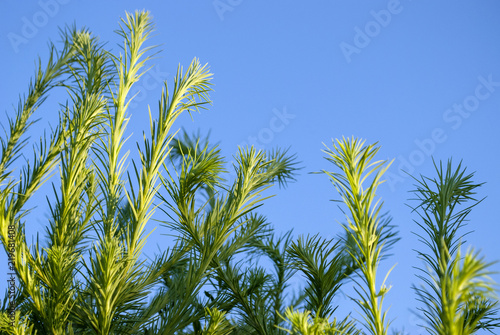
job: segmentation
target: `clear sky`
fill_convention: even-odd
[[[414,175],[433,175],[432,155],[437,160],[463,160],[469,171],[476,171],[475,181],[487,183],[480,188],[478,197],[488,197],[471,212],[469,228],[476,231],[466,239],[468,243],[480,249],[489,261],[500,260],[498,205],[500,201],[498,165],[500,110],[500,3],[494,0],[474,1],[389,0],[379,1],[266,1],[260,0],[154,1],[134,1],[82,1],[70,0],[4,1],[0,5],[0,90],[1,122],[5,124],[5,112],[11,114],[20,94],[25,93],[38,54],[46,61],[48,39],[58,40],[58,28],[67,24],[87,27],[114,48],[119,40],[113,32],[124,12],[144,8],[152,13],[157,28],[152,44],[161,44],[162,52],[151,72],[139,82],[140,92],[130,111],[132,115],[130,149],[147,125],[147,103],[155,107],[164,79],[172,81],[178,63],[187,66],[193,57],[199,57],[202,63],[208,63],[214,75],[213,107],[191,120],[185,117],[176,125],[205,134],[211,131],[211,141],[219,142],[224,154],[229,156],[236,152],[238,144],[254,144],[259,148],[290,147],[290,152],[296,153],[303,167],[294,183],[284,190],[276,189],[277,195],[260,209],[281,233],[293,228],[295,234],[320,233],[324,236],[334,236],[341,231],[342,214],[331,200],[339,198],[326,176],[308,173],[332,168],[323,157],[322,142],[331,146],[331,139],[352,136],[363,138],[369,143],[378,141],[381,147],[378,158],[395,160],[379,193],[399,230],[401,240],[394,248],[393,255],[382,263],[382,273],[397,263],[388,281],[394,285],[386,300],[394,327],[419,335],[416,318],[409,312],[417,306],[411,284],[419,284],[413,267],[423,265],[412,249],[421,247],[412,231],[419,231],[406,204],[413,182],[399,169],[405,169]],[[42,214],[27,223],[29,230],[42,232],[48,210],[41,197],[38,207]],[[44,108],[39,111],[40,127],[56,121],[57,109]],[[162,246],[164,229],[159,226],[145,253],[153,254],[156,242]],[[338,298],[340,315],[347,313],[352,306],[348,299]],[[0,289],[5,289],[5,281],[0,275]],[[350,295],[350,284],[346,284],[345,293]],[[495,263],[493,270],[500,271],[500,265]]]

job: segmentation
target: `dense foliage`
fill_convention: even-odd
[[[276,184],[285,187],[297,171],[297,159],[282,149],[268,152],[240,147],[234,158],[235,180],[227,180],[226,161],[219,149],[202,139],[173,131],[173,124],[180,115],[205,109],[209,103],[211,72],[195,58],[186,70],[179,67],[172,87],[165,83],[157,108],[149,111],[150,129],[138,146],[138,159],[131,159],[125,149],[131,88],[145,72],[156,48],[145,45],[153,28],[148,12],[127,13],[117,33],[123,38],[123,48],[117,56],[87,30],[65,29],[62,33],[63,47],[50,46],[50,57],[45,67],[40,63],[26,95],[20,98],[16,115],[8,121],[6,135],[1,139],[0,184],[0,235],[11,269],[17,279],[15,290],[6,292],[0,316],[1,334],[357,334],[387,335],[391,326],[382,302],[391,288],[380,282],[379,264],[399,238],[376,193],[390,162],[374,160],[379,147],[354,138],[337,140],[323,151],[335,170],[324,171],[338,191],[345,216],[344,233],[332,240],[318,235],[294,237],[291,232],[276,234],[258,209],[267,198],[263,192]],[[478,186],[461,166],[448,165],[436,164],[437,178],[417,178],[413,210],[417,215],[418,235],[425,248],[417,252],[425,265],[419,275],[423,285],[414,287],[425,316],[422,326],[431,334],[472,334],[481,329],[492,330],[500,326],[493,282],[489,278],[489,264],[474,251],[462,252],[463,224],[477,201],[473,197]],[[61,106],[58,125],[33,148],[33,156],[25,161],[18,176],[13,171],[28,142],[27,133],[34,124],[36,112],[52,90],[64,88],[68,98]],[[48,198],[49,217],[43,243],[28,244],[25,227],[29,212],[28,201],[49,180],[53,182],[53,196]],[[174,232],[175,244],[147,262],[141,255],[148,237],[146,227],[155,219]],[[334,298],[343,284],[353,282],[359,314],[337,318]],[[307,284],[303,289],[290,287],[290,278],[302,274]],[[272,266],[261,266],[257,260],[265,256]]]

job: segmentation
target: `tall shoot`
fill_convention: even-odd
[[[330,178],[342,198],[342,202],[347,206],[346,216],[347,224],[343,225],[347,233],[347,238],[353,241],[353,246],[349,251],[359,269],[359,280],[356,280],[357,285],[355,289],[359,297],[355,301],[362,310],[366,329],[373,335],[383,335],[387,334],[390,322],[386,319],[387,313],[382,306],[385,296],[390,288],[384,285],[389,273],[388,272],[380,288],[376,287],[377,270],[384,251],[391,245],[397,241],[396,234],[380,214],[382,203],[375,199],[378,186],[383,182],[382,176],[391,164],[384,161],[372,161],[380,148],[374,144],[365,146],[363,141],[354,138],[344,139],[333,144],[333,149],[323,150],[327,155],[326,159],[339,169],[340,173],[324,171]]]
[[[427,251],[417,251],[425,266],[417,277],[423,281],[423,285],[414,288],[423,307],[419,308],[423,313],[426,324],[422,326],[430,333],[442,335],[449,334],[466,335],[476,333],[479,329],[490,330],[500,326],[499,319],[495,316],[498,312],[496,299],[491,296],[494,291],[494,284],[488,276],[491,272],[488,269],[491,264],[486,263],[478,253],[471,249],[462,256],[461,247],[464,238],[469,232],[462,232],[470,212],[480,201],[475,199],[476,189],[482,184],[477,184],[472,181],[473,174],[467,174],[460,164],[453,170],[451,159],[444,170],[442,162],[436,168],[437,178],[432,179],[424,176],[416,180],[415,199],[417,205],[411,209],[420,217],[416,222],[423,232],[416,234],[427,247]]]

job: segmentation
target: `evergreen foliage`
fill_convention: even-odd
[[[126,147],[132,87],[146,72],[157,48],[146,45],[154,27],[148,12],[127,13],[117,32],[123,42],[121,53],[115,55],[88,30],[68,29],[61,31],[62,48],[50,43],[47,65],[40,60],[27,94],[19,99],[15,117],[8,119],[6,134],[1,139],[0,181],[0,238],[18,282],[14,296],[5,295],[0,315],[0,334],[218,334],[389,334],[390,321],[382,304],[391,287],[385,285],[389,272],[380,285],[379,265],[398,238],[390,217],[384,213],[376,192],[390,163],[374,160],[380,147],[354,138],[338,140],[323,152],[336,171],[325,171],[338,192],[346,223],[341,225],[344,233],[332,240],[316,235],[293,237],[292,231],[276,234],[265,216],[258,211],[268,197],[268,190],[276,185],[283,187],[293,180],[298,168],[296,157],[285,150],[264,151],[240,147],[234,158],[235,180],[227,180],[226,161],[218,148],[202,138],[176,132],[173,124],[182,114],[202,111],[210,104],[211,72],[195,58],[185,70],[179,65],[172,87],[165,82],[157,108],[149,110],[150,130],[137,145],[138,160],[130,158]],[[417,251],[425,266],[419,276],[424,284],[415,288],[425,318],[423,328],[430,334],[473,334],[480,329],[493,330],[500,327],[495,285],[488,276],[490,265],[474,251],[462,252],[464,221],[477,202],[473,197],[478,186],[459,164],[455,170],[450,161],[445,167],[436,164],[437,178],[417,178],[415,211],[418,215],[419,237],[428,250]],[[66,101],[60,105],[58,125],[36,143],[17,176],[14,171],[29,142],[28,133],[36,122],[36,113],[52,90],[66,89]],[[47,199],[49,215],[43,242],[28,244],[25,227],[31,211],[27,204],[48,180],[53,184],[53,195]],[[174,244],[147,262],[142,253],[148,238],[146,227],[155,221],[174,232]],[[334,299],[343,285],[354,284],[359,313],[338,317]],[[301,275],[307,283],[303,289],[289,287],[293,276]],[[271,266],[258,265],[265,258]]]

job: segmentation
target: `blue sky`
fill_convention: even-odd
[[[214,75],[213,106],[202,114],[184,118],[177,124],[190,131],[211,132],[211,141],[218,142],[225,156],[235,154],[238,145],[253,144],[260,148],[290,147],[290,152],[296,153],[303,167],[294,183],[284,190],[276,189],[276,196],[260,209],[280,232],[294,228],[295,234],[319,233],[332,237],[341,231],[342,214],[331,200],[339,198],[326,176],[308,173],[332,168],[323,157],[323,142],[331,147],[331,139],[354,136],[381,144],[379,158],[395,160],[379,193],[399,230],[401,240],[394,248],[393,255],[382,264],[382,273],[397,263],[388,281],[394,285],[385,302],[395,328],[404,328],[412,334],[420,334],[410,310],[417,306],[411,284],[418,284],[413,267],[422,265],[413,249],[421,246],[411,231],[419,231],[406,204],[413,182],[399,169],[406,169],[413,175],[432,175],[434,171],[431,156],[438,160],[463,160],[469,171],[476,171],[475,181],[487,183],[480,188],[478,197],[488,197],[471,212],[469,229],[476,230],[466,241],[482,251],[489,261],[500,259],[499,225],[496,207],[500,201],[500,179],[497,172],[500,117],[500,19],[500,4],[494,0],[441,2],[427,0],[375,1],[263,1],[259,0],[173,1],[142,1],[140,7],[134,1],[108,1],[42,0],[38,1],[2,1],[0,15],[0,73],[2,73],[0,103],[2,110],[11,116],[19,95],[25,92],[38,55],[46,60],[48,39],[57,39],[58,28],[68,24],[88,27],[116,50],[117,36],[113,33],[125,11],[147,8],[154,17],[157,32],[150,43],[161,45],[162,52],[151,71],[138,84],[139,93],[130,110],[132,116],[130,149],[147,125],[147,103],[155,108],[163,79],[172,82],[178,63],[187,66],[193,57],[199,57],[202,63],[208,63]],[[37,207],[41,214],[27,223],[28,229],[41,232],[45,223],[43,216],[48,210],[41,196]],[[56,120],[57,108],[43,108],[39,111],[40,127]],[[145,251],[152,254],[165,231],[160,227]],[[339,313],[345,313],[352,307],[348,301],[339,298]],[[41,128],[36,128],[32,134],[36,139]],[[1,114],[0,121],[5,125],[5,113]],[[496,263],[492,268],[499,272],[500,265]],[[6,286],[1,276],[0,289]]]

